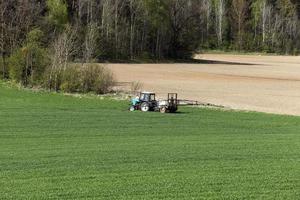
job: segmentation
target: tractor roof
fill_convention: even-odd
[[[145,91],[140,93],[144,94],[156,94],[153,92],[149,92],[148,92]]]

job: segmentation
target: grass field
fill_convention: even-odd
[[[27,91],[9,88],[0,83],[0,199],[273,199],[300,199],[300,117],[270,115],[257,113],[245,113],[192,108],[183,108],[179,114],[171,114],[127,112],[127,102],[108,100],[100,100],[96,98],[78,98],[54,94]]]

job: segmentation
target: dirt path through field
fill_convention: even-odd
[[[113,70],[118,80],[128,86],[131,81],[140,81],[144,86],[144,90],[155,91],[160,97],[165,97],[168,92],[177,92],[180,99],[188,99],[201,101],[224,106],[234,109],[293,115],[300,115],[300,57],[282,56],[263,56],[241,55],[227,55],[206,54],[195,56],[202,61],[200,63],[184,64],[111,64],[107,66]]]

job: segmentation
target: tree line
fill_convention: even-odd
[[[0,2],[0,71],[3,78],[13,78],[25,84],[36,82],[40,82],[46,78],[42,77],[47,73],[47,83],[43,83],[51,88],[57,88],[59,75],[66,70],[70,62],[83,63],[89,63],[107,60],[154,59],[175,59],[190,58],[196,51],[211,49],[264,52],[286,54],[298,54],[300,49],[300,35],[299,4],[297,0],[12,0]]]

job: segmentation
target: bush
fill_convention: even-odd
[[[115,83],[113,73],[108,69],[102,66],[95,64],[85,64],[81,66],[69,65],[66,70],[62,71],[62,74],[58,76],[61,77],[61,83],[59,89],[65,92],[80,92],[84,93],[93,92],[97,94],[104,94],[110,92]]]
[[[65,92],[73,93],[76,92],[80,92],[81,84],[80,79],[81,75],[79,70],[77,69],[79,68],[69,66],[63,73],[60,77],[61,79],[60,89]]]
[[[110,91],[114,85],[114,78],[113,74],[109,69],[102,66],[100,66],[96,64],[86,64],[81,67],[81,80],[82,92],[94,92],[98,94],[104,94],[110,92]]]

